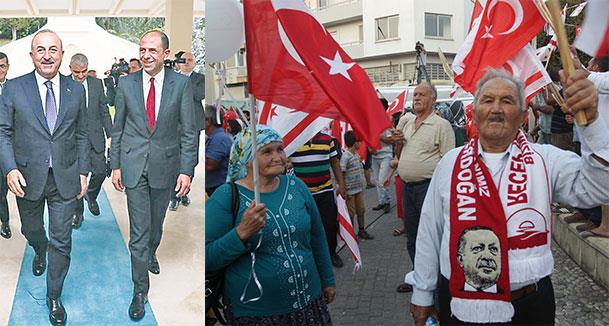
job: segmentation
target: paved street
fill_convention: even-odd
[[[411,294],[396,293],[396,288],[403,280],[404,274],[412,268],[406,249],[406,240],[404,236],[394,237],[391,231],[401,223],[396,217],[396,210],[394,206],[389,214],[382,214],[371,210],[377,203],[376,189],[368,189],[365,194],[366,206],[366,221],[369,233],[376,237],[374,240],[361,240],[360,247],[364,268],[352,275],[353,262],[347,247],[339,252],[346,264],[342,269],[334,269],[337,283],[337,299],[329,306],[334,325],[412,325],[413,322],[408,311]],[[556,325],[589,325],[594,326],[609,325],[609,291],[598,285],[572,261],[566,253],[554,243],[555,271],[552,278],[556,297]]]

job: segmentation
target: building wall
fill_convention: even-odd
[[[413,0],[363,0],[363,6],[364,46],[364,55],[367,57],[391,54],[408,51],[414,48],[414,38],[411,32],[414,27],[412,6]],[[396,15],[399,15],[398,34],[398,39],[376,41],[376,19],[378,18]]]
[[[347,45],[358,43],[360,43],[364,40],[360,40],[360,36],[359,29],[362,24],[362,21],[356,21],[334,26],[328,27],[327,29],[341,46],[346,44]]]
[[[465,21],[469,21],[469,18],[465,19],[465,3],[470,1],[448,1],[436,0],[432,1],[428,0],[414,0],[413,12],[415,12],[414,23],[414,37],[418,40],[425,44],[426,50],[430,52],[437,52],[438,47],[442,48],[442,51],[446,53],[455,53],[465,39],[466,33]],[[443,14],[451,16],[451,32],[452,36],[449,38],[440,38],[425,36],[425,13]]]

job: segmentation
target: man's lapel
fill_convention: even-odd
[[[156,117],[156,121],[154,129],[152,130],[152,134],[156,130],[158,125],[161,120],[161,118],[165,115],[167,110],[165,108],[167,102],[172,93],[174,81],[174,75],[171,70],[167,69],[165,71],[164,79],[162,87],[160,106],[158,112],[158,116]]]
[[[132,86],[133,90],[132,91],[136,98],[136,103],[140,103],[140,107],[142,108],[142,112],[139,116],[143,118],[141,122],[145,125],[145,129],[151,132],[151,131],[148,125],[148,121],[146,111],[146,101],[144,100],[143,81],[143,77],[142,70],[135,73],[135,81]],[[124,83],[126,79],[125,77],[122,81]]]
[[[34,72],[31,72],[25,80],[26,82],[25,89],[32,90],[34,93],[29,95],[25,94],[25,95],[31,102],[31,107],[34,114],[37,118],[45,130],[50,134],[50,131],[48,127],[45,115],[44,116],[43,105],[39,93],[39,89]]]
[[[92,77],[87,77],[86,79],[87,85],[86,89],[85,87],[86,95],[85,97],[87,102],[86,104],[87,114],[89,114],[89,107],[91,107],[92,99],[92,95],[97,93],[91,90],[97,85],[94,85],[94,78]]]
[[[69,103],[71,99],[74,95],[74,91],[68,85],[68,77],[64,76],[60,74],[60,97],[58,105],[59,110],[55,126],[55,130],[58,130],[63,120],[67,113],[68,106],[61,104]]]

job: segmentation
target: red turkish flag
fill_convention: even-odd
[[[244,4],[249,90],[257,99],[298,110],[348,122],[364,141],[374,147],[380,147],[379,137],[391,124],[364,70],[349,57],[316,19],[311,14],[308,8],[301,0],[246,0]]]
[[[387,116],[390,117],[394,114],[403,111],[404,107],[405,100],[406,94],[407,89],[399,94],[394,101],[391,102],[386,112]]]
[[[458,51],[453,64],[453,69],[455,73],[455,82],[468,92],[474,93],[477,81],[483,76],[487,68],[496,68],[502,65],[519,51],[543,28],[544,20],[533,1],[527,0],[519,0],[505,1],[489,0],[481,15],[475,19],[471,30],[462,46]]]

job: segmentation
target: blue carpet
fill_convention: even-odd
[[[137,323],[129,319],[128,308],[132,298],[133,285],[131,281],[131,274],[129,252],[121,234],[110,205],[103,190],[98,199],[101,213],[98,217],[92,215],[85,206],[85,218],[81,228],[72,232],[72,248],[70,269],[65,280],[61,299],[68,315],[67,325],[158,325],[149,304],[147,304],[145,317]],[[46,304],[46,273],[38,277],[33,276],[31,266],[34,254],[30,246],[26,246],[12,309],[8,325],[50,325]],[[45,225],[48,230],[48,217],[45,212]]]

